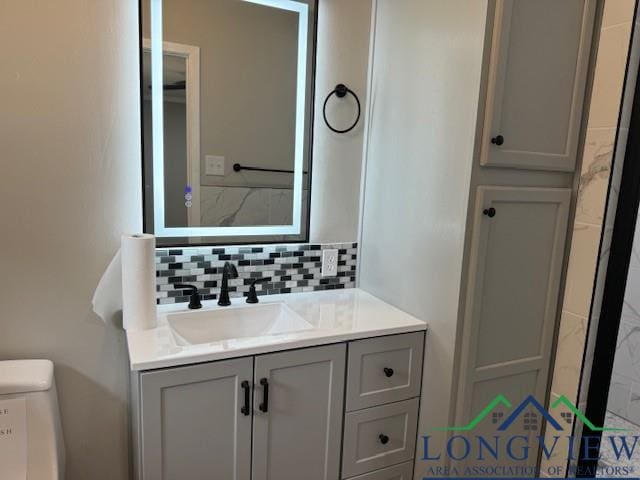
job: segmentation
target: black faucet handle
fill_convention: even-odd
[[[250,287],[246,301],[246,303],[254,304],[259,302],[256,290],[256,284],[261,283],[266,283],[271,281],[273,279],[270,277],[265,277],[263,278],[256,278],[251,282]]]
[[[224,266],[223,267],[223,274],[225,274],[230,278],[237,278],[238,276],[238,272],[236,267],[234,263],[229,262],[225,262]]]
[[[189,290],[191,295],[192,294],[198,292],[198,288],[194,285],[188,284],[183,284],[179,283],[173,285],[175,289]]]
[[[188,307],[190,309],[198,309],[202,308],[201,297],[198,291],[198,287],[188,284],[174,284],[174,288],[177,289],[190,290],[190,299]]]

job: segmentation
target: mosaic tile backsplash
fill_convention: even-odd
[[[241,297],[247,295],[251,282],[257,278],[271,277],[271,281],[256,285],[257,295],[265,295],[348,288],[354,288],[356,279],[357,243],[338,243],[334,244],[297,244],[227,247],[193,247],[162,249],[156,249],[156,275],[157,303],[161,304],[189,302],[188,291],[174,289],[174,284],[185,283],[197,286],[204,300],[217,300],[222,277],[222,266],[228,261],[236,265],[240,277],[229,280],[230,297]],[[338,249],[338,275],[334,277],[321,277],[322,251],[325,249]]]

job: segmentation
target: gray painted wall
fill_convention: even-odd
[[[310,238],[312,242],[354,241],[358,236],[361,170],[367,99],[367,83],[372,0],[320,0],[318,12],[318,36],[314,132]],[[327,95],[339,83],[344,83],[358,94],[363,109],[360,121],[356,128],[349,133],[340,135],[332,132],[325,126],[321,108]],[[336,126],[348,126],[353,120],[357,110],[353,99],[345,97],[345,101],[336,102],[331,101],[327,107],[327,115]]]
[[[15,0],[0,3],[0,42],[3,46],[0,82],[3,104],[0,114],[0,140],[3,169],[0,179],[0,246],[5,273],[0,281],[0,359],[43,357],[55,361],[67,454],[68,480],[120,480],[128,477],[127,358],[124,333],[111,323],[104,325],[91,311],[91,297],[99,278],[119,245],[121,232],[141,230],[140,134],[138,72],[137,3],[123,0],[62,0],[50,3],[37,0]]]

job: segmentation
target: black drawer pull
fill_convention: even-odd
[[[260,381],[260,385],[263,386],[263,401],[259,406],[259,410],[265,413],[269,412],[268,411],[269,392],[269,388],[268,379],[263,377]]]
[[[249,382],[245,380],[241,384],[241,386],[244,390],[244,404],[242,408],[241,409],[241,413],[246,416],[250,415],[250,393],[251,387]]]
[[[378,438],[379,438],[379,440],[382,445],[386,445],[389,441],[389,437],[388,436],[384,434],[380,434]]]
[[[394,371],[392,368],[384,367],[383,371],[384,371],[385,376],[389,378],[393,376],[394,375]]]

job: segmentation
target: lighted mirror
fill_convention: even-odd
[[[141,74],[145,200],[145,228],[156,235],[160,244],[199,243],[243,243],[277,241],[306,241],[308,232],[311,159],[311,135],[316,12],[316,0],[145,0],[142,7]]]

